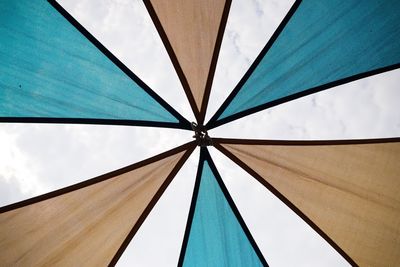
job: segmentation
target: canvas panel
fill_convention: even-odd
[[[153,7],[165,33],[187,81],[198,109],[201,109],[202,102],[208,77],[215,46],[225,4],[226,0],[205,0],[199,1],[189,0],[175,0],[171,1],[155,0],[150,0]]]
[[[19,208],[0,214],[0,261],[3,266],[103,266],[108,265],[133,227],[165,180],[182,157],[185,152],[180,152],[160,160],[100,182],[39,202]]]
[[[400,142],[387,143],[334,145],[258,145],[222,144],[222,146],[232,153],[257,173],[268,183],[276,189],[310,219],[358,264],[362,266],[396,266],[400,264],[400,196],[399,192],[400,184]]]
[[[200,160],[199,170],[201,171],[198,178],[199,187],[194,200],[195,201],[194,212],[189,231],[189,236],[183,260],[183,266],[263,266],[259,258],[234,213],[219,184],[218,184],[216,175],[210,167],[210,162],[207,160]]]
[[[264,108],[277,103],[283,98],[297,94],[299,98],[306,90],[333,86],[328,84],[360,74],[370,72],[400,63],[400,30],[398,26],[400,22],[400,2],[395,0],[382,1],[378,0],[367,0],[363,1],[351,0],[347,1],[337,0],[324,0],[316,2],[311,0],[305,0],[300,2],[296,11],[270,48],[266,47],[265,54],[261,54],[254,65],[254,71],[250,71],[248,79],[241,82],[236,89],[238,93],[219,116],[219,120],[253,108]]]
[[[48,2],[44,0],[25,0],[17,1],[7,0],[0,2],[0,117],[70,118],[87,119],[130,120],[157,122],[178,123],[177,118],[168,111],[143,89],[145,85],[132,73],[128,70],[123,71],[90,41]],[[135,80],[128,76],[125,72],[129,73]]]

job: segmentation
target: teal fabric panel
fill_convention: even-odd
[[[219,185],[207,161],[203,161],[203,166],[199,190],[196,203],[194,214],[184,258],[183,266],[228,266],[232,267],[237,266],[262,266],[261,262],[236,218]]]
[[[2,0],[0,4],[0,117],[35,117],[134,120],[178,123],[178,120],[109,59],[52,6],[46,0]]]
[[[286,26],[231,102],[218,118],[221,119],[246,110],[313,88],[348,77],[392,65],[400,62],[400,1],[396,0],[303,0],[300,5]]]

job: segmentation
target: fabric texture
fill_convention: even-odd
[[[219,117],[221,119],[249,109],[273,102],[282,98],[359,74],[400,63],[400,2],[396,0],[361,0],[323,0],[319,1],[303,0],[290,20],[271,47],[239,90],[237,94]]]
[[[211,62],[226,0],[208,0],[196,1],[178,0],[174,1],[154,0],[150,0],[151,3],[166,34],[182,70],[188,83],[198,109],[200,111],[210,68]]]
[[[181,158],[184,152],[180,152],[171,156],[103,181],[45,200],[0,214],[0,266],[107,266],[110,262],[137,221],[158,190]]]
[[[17,1],[8,0],[0,2],[0,117],[31,117],[132,120],[179,123],[177,119],[144,90],[139,84],[129,77],[95,46],[52,6],[46,0],[23,0]]]
[[[194,214],[184,259],[183,266],[263,266],[243,230],[224,195],[216,179],[215,175],[211,169],[208,161],[203,161],[202,163],[202,170],[199,190],[196,202]]]
[[[400,142],[388,143],[341,145],[261,145],[223,144],[221,145],[232,153],[261,176],[268,183],[276,189],[310,219],[357,263],[361,266],[400,266],[400,198],[400,166],[399,162],[400,154]]]

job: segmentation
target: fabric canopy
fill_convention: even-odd
[[[352,259],[361,266],[396,266],[400,264],[398,253],[400,249],[400,195],[398,191],[400,187],[400,166],[398,162],[400,155],[400,139],[339,142],[341,141],[293,141],[289,142],[281,141],[239,140],[226,140],[220,139],[221,149],[241,165],[246,165],[253,175],[265,185],[294,205],[297,211],[303,214],[324,233],[325,237],[330,239]]]
[[[27,0],[17,1],[1,1],[0,6],[0,83],[0,120],[14,122],[73,122],[142,125],[190,128],[189,123],[160,98],[69,15],[56,3],[52,2],[55,7],[46,1],[40,0],[31,1]]]
[[[208,137],[207,130],[250,114],[299,97],[358,79],[400,67],[400,2],[393,0],[345,0],[297,1],[248,71],[208,124],[203,123],[231,0],[168,0],[144,0],[145,5],[158,31],[182,84],[197,121],[191,124],[147,86],[54,0],[15,1],[8,0],[0,2],[0,122],[89,123],[193,129],[195,141],[116,171],[46,194],[0,208],[0,261],[2,265],[54,266],[93,266],[114,265],[176,174],[197,145],[201,147],[196,179],[178,266],[209,265],[268,266],[266,259],[253,238],[214,164],[206,146],[215,146],[272,192],[307,223],[353,266],[400,266],[400,163],[400,139],[343,140],[335,141],[281,141],[225,139]]]
[[[144,1],[153,20],[162,38],[184,88],[196,117],[200,121],[204,120],[205,112],[213,78],[222,37],[231,1],[221,0],[188,1],[182,0],[172,1],[152,0]]]
[[[19,203],[0,209],[0,260],[3,266],[104,266],[117,261],[121,251],[141,224],[171,180],[194,148],[193,143],[175,149],[144,161],[91,180]]]
[[[201,152],[196,183],[193,195],[192,204],[182,248],[179,265],[188,266],[195,266],[200,262],[206,266],[266,266],[268,265],[240,215],[221,178],[206,148],[201,150]]]
[[[278,29],[240,82],[209,123],[210,128],[214,127],[252,113],[299,97],[357,79],[399,67],[400,57],[400,27],[400,2],[395,0],[390,1],[368,0],[363,1],[351,0],[347,1],[335,0],[324,0],[316,2],[311,0],[305,0],[296,2]]]

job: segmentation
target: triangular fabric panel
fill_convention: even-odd
[[[260,260],[233,211],[217,181],[217,174],[210,167],[211,163],[207,160],[201,160],[200,163],[197,183],[199,183],[198,193],[196,197],[193,218],[191,224],[188,240],[183,260],[183,266],[263,266]]]
[[[235,89],[237,93],[226,107],[219,111],[218,120],[255,108],[252,112],[277,104],[283,99],[298,94],[294,97],[299,97],[303,94],[324,89],[339,83],[348,82],[356,75],[377,71],[383,68],[400,64],[400,11],[400,2],[396,0],[368,0],[364,1],[352,0],[323,0],[319,1],[305,0],[296,2],[295,7],[300,3],[296,11],[270,48],[266,47],[259,58],[259,62],[254,64],[254,71],[249,72],[249,77],[243,79]]]
[[[3,266],[104,266],[109,264],[127,236],[167,177],[181,158],[184,152],[181,152],[160,160],[100,182],[39,202],[19,208],[0,214],[0,261]]]
[[[168,111],[145,90],[146,86],[135,76],[127,70],[122,70],[90,41],[58,11],[48,2],[44,0],[25,0],[17,1],[7,0],[0,2],[0,117],[70,118],[81,119],[95,119],[141,121],[159,122],[177,124],[179,120]],[[129,72],[130,77],[124,72]]]
[[[161,0],[150,0],[152,5],[171,46],[189,86],[197,107],[200,111],[210,68],[219,29],[226,0],[204,0],[200,1],[192,0],[171,0],[167,1]]]
[[[400,196],[399,192],[400,184],[400,142],[335,145],[263,145],[223,144],[221,145],[247,165],[291,202],[312,221],[352,259],[361,266],[398,266],[400,262]]]

